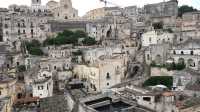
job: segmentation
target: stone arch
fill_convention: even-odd
[[[178,61],[179,64],[185,64],[185,62],[184,58],[179,58]]]
[[[156,55],[155,60],[156,64],[161,64],[162,63],[162,59],[161,55]]]
[[[110,27],[106,34],[106,37],[111,38],[112,29],[111,26]]]
[[[192,59],[188,59],[187,63],[188,67],[195,67],[196,66],[194,60]]]

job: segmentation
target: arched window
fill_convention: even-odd
[[[19,36],[21,32],[19,31],[21,30],[18,30],[18,34]]]
[[[184,55],[184,53],[185,52],[181,51],[181,54]]]
[[[110,79],[111,78],[109,73],[106,74],[106,79]]]
[[[192,51],[189,53],[192,55],[195,53]]]
[[[176,54],[176,51],[174,49],[173,54]]]

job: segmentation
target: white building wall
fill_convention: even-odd
[[[54,80],[50,79],[49,80],[43,83],[34,84],[32,85],[33,93],[33,97],[38,97],[42,98],[51,97],[53,94],[53,81]]]
[[[152,44],[157,44],[157,36],[155,31],[150,31],[152,32],[148,32],[142,35],[142,46],[148,46]]]

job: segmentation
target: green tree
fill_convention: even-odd
[[[36,47],[32,47],[29,51],[29,52],[31,55],[42,56],[44,54],[42,50],[41,49]]]
[[[55,38],[47,38],[43,43],[44,46],[49,45],[53,45],[55,40],[53,39]]]
[[[60,34],[64,36],[69,36],[74,35],[74,32],[69,30],[65,30],[61,33]]]
[[[95,39],[90,37],[86,37],[82,42],[83,44],[89,46],[97,44],[96,43]]]
[[[182,5],[184,6],[179,7],[178,12],[178,17],[182,17],[183,14],[187,12],[191,12],[198,11],[198,10],[194,8],[187,5]]]
[[[25,65],[19,65],[17,68],[18,72],[22,72],[26,71],[26,69]]]
[[[73,36],[76,37],[80,38],[84,38],[88,36],[87,35],[84,31],[78,30],[76,31],[75,31]]]
[[[34,55],[38,55],[39,56],[43,55],[43,53],[41,49],[40,50],[41,44],[38,40],[32,40],[31,42],[27,42],[29,41],[25,42],[25,44],[27,49],[29,53],[29,54]]]
[[[79,38],[86,38],[87,36],[87,34],[83,31],[78,30],[78,31],[73,32],[68,30],[64,30],[63,32],[58,33],[58,35],[54,38],[50,38],[46,39],[43,43],[43,45],[56,45],[71,44],[78,45],[78,42]]]
[[[170,90],[173,84],[173,77],[171,76],[153,76],[155,77],[150,77],[149,79],[145,81],[143,85],[145,87],[150,86],[161,85],[159,84],[167,86]]]

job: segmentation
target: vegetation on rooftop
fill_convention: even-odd
[[[189,12],[193,12],[198,11],[198,10],[192,7],[187,5],[182,5],[184,6],[180,6],[178,10],[178,17],[182,17],[183,14]]]
[[[38,56],[42,56],[44,54],[42,50],[40,49],[41,45],[41,43],[37,40],[33,40],[30,42],[27,41],[25,42],[26,48],[27,49],[29,54]]]
[[[57,33],[59,34],[55,37],[46,39],[43,43],[44,46],[53,45],[60,45],[69,44],[78,45],[79,43],[79,39],[83,38],[81,39],[83,39],[82,44],[88,46],[97,44],[96,43],[96,42],[94,38],[88,36],[86,32],[78,30],[79,31],[73,31],[75,32],[68,30],[64,30],[63,32]]]
[[[186,68],[186,65],[183,63],[179,63],[171,62],[173,63],[163,64],[159,65],[154,62],[156,61],[152,61],[152,62],[150,66],[152,67],[165,68],[169,71],[173,70],[177,70],[180,71]]]
[[[17,65],[17,70],[18,72],[22,72],[26,71],[26,69],[25,65],[19,65],[18,67]]]
[[[145,87],[152,86],[160,85],[164,85],[170,89],[171,89],[171,88],[173,84],[173,77],[171,76],[155,76],[151,77],[143,83],[144,88]]]

